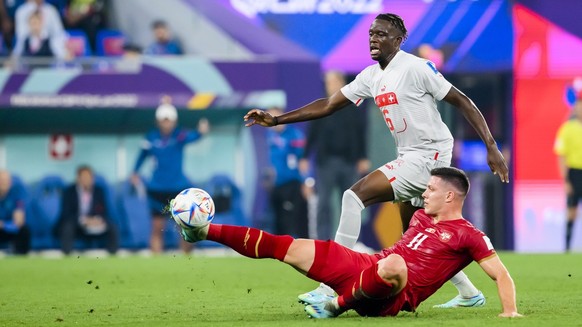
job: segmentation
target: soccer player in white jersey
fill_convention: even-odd
[[[398,151],[398,158],[382,166],[361,179],[343,193],[340,221],[335,241],[350,248],[354,246],[359,235],[361,222],[361,212],[365,207],[379,202],[398,201],[404,230],[408,229],[408,224],[414,212],[423,205],[421,194],[430,177],[430,169],[451,165],[453,138],[449,130],[440,117],[435,100],[444,100],[458,109],[473,127],[486,145],[488,164],[493,173],[499,175],[502,182],[509,182],[507,165],[480,111],[470,99],[451,84],[439,73],[433,63],[400,50],[400,46],[407,36],[407,31],[403,21],[398,15],[388,13],[378,15],[369,29],[370,56],[378,63],[366,68],[356,76],[355,80],[327,98],[318,99],[300,108],[275,117],[262,110],[254,109],[243,116],[248,125],[272,126],[317,119],[330,115],[352,102],[359,106],[365,98],[373,98],[394,138]],[[478,306],[485,304],[485,299],[462,271],[450,279],[459,291],[459,295],[439,307],[455,307]],[[328,300],[334,292],[323,284],[315,290],[298,296],[301,302],[314,303]]]

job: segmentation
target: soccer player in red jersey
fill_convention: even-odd
[[[328,285],[339,295],[328,301],[305,305],[305,311],[313,318],[331,318],[351,309],[363,316],[395,316],[400,311],[414,311],[420,303],[433,294],[449,279],[473,261],[477,261],[484,271],[496,282],[502,306],[501,317],[520,317],[516,305],[515,287],[512,278],[496,253],[487,236],[462,217],[463,202],[469,189],[469,180],[463,171],[449,166],[432,169],[429,182],[423,196],[425,208],[415,212],[408,229],[400,240],[393,246],[373,255],[356,252],[333,241],[312,240],[273,235],[257,229],[247,227],[211,224],[195,229],[181,229],[185,240],[191,242],[205,239],[215,241],[228,246],[243,255],[252,258],[274,258],[290,265],[310,278]]]

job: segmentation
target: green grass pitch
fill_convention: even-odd
[[[239,257],[211,258],[207,257],[163,256],[153,258],[133,257],[94,258],[72,257],[63,259],[21,258],[10,257],[0,260],[0,326],[275,326],[312,326],[316,325],[345,326],[363,325],[374,326],[582,326],[582,254],[532,255],[501,253],[501,257],[512,274],[517,288],[519,310],[526,318],[507,320],[495,317],[501,311],[495,285],[474,262],[465,271],[476,285],[485,293],[488,303],[484,308],[454,309],[432,309],[432,305],[440,303],[457,294],[454,287],[449,283],[421,305],[416,313],[401,313],[398,317],[378,318],[362,318],[351,312],[330,320],[309,320],[296,300],[297,294],[312,289],[316,284],[289,267],[274,260],[255,260]]]

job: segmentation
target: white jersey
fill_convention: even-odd
[[[393,135],[400,156],[411,151],[420,152],[436,159],[450,160],[452,156],[453,138],[448,128],[442,120],[437,108],[435,100],[442,100],[450,90],[452,86],[437,70],[432,62],[400,50],[383,71],[379,64],[370,65],[358,74],[354,81],[345,86],[341,90],[344,95],[358,106],[367,98],[373,98],[382,113],[386,123]]]

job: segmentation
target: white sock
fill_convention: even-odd
[[[469,298],[475,296],[479,294],[479,292],[476,288],[468,278],[466,274],[462,270],[450,279],[450,280],[454,285],[457,289],[460,295],[465,298]]]
[[[338,243],[349,248],[353,248],[357,241],[361,227],[361,212],[365,207],[361,200],[358,197],[352,190],[348,189],[343,193],[340,219],[338,229],[336,233],[335,240]]]

